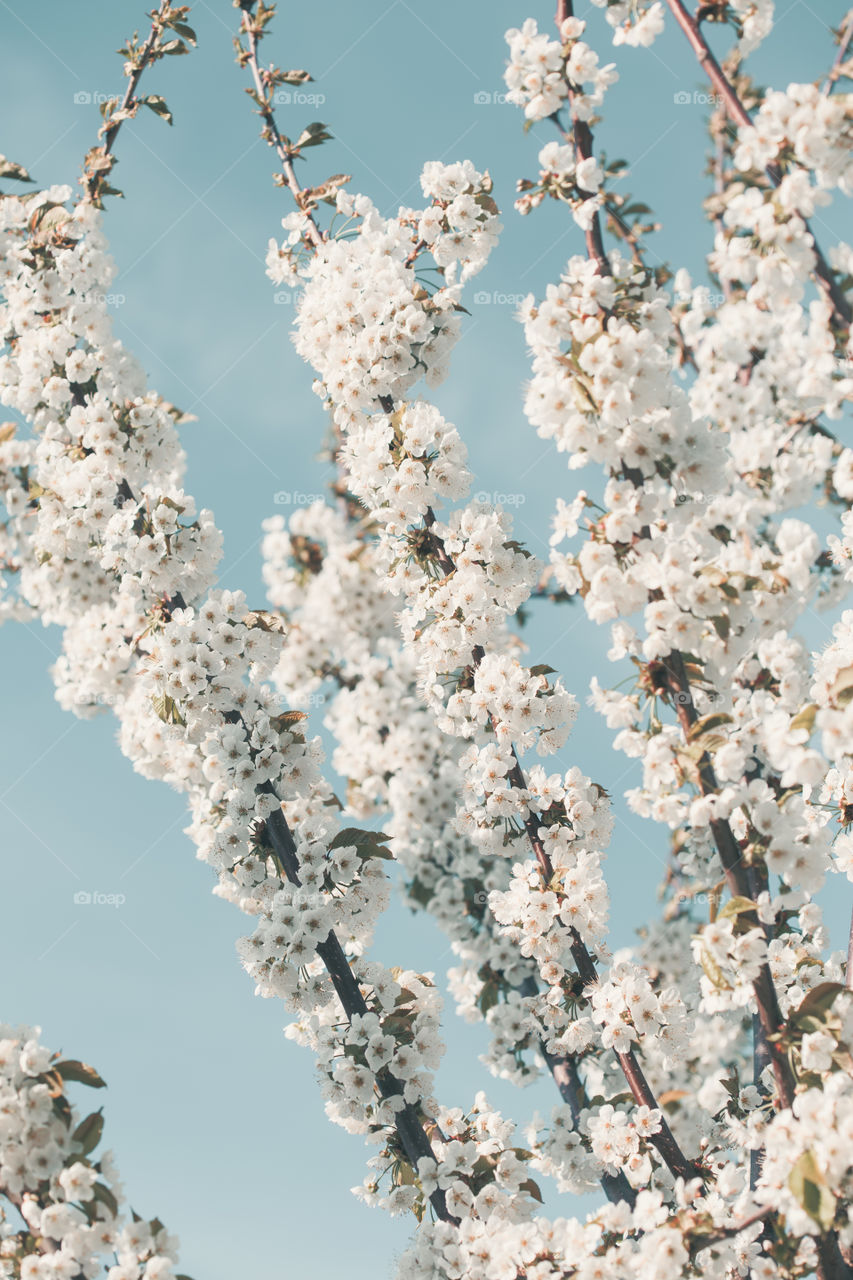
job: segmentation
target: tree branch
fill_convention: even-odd
[[[279,129],[269,101],[270,85],[266,83],[258,58],[259,29],[252,19],[254,0],[240,5],[243,11],[240,31],[246,35],[248,50],[246,62],[251,72],[260,114],[263,120],[265,128],[262,134],[279,157],[285,182],[292,195],[297,206],[305,215],[308,221],[307,234],[318,248],[323,242],[323,237],[311,213],[304,208],[304,193],[297,179],[292,161],[292,154]]]
[[[753,127],[753,122],[712,51],[701,29],[681,0],[665,0],[711,83],[722,98],[729,116],[738,126]],[[831,303],[837,324],[843,328],[848,328],[853,318],[853,308],[838,283],[822,252],[807,220],[803,217],[803,222],[811,239],[815,262],[814,270],[818,284]],[[777,166],[771,165],[766,168],[767,176],[775,188],[779,186],[783,175]]]
[[[348,1018],[367,1015],[369,1009],[335,932],[330,931],[325,941],[317,944],[316,951],[328,971],[339,1000]],[[416,1172],[420,1158],[437,1159],[413,1104],[406,1103],[396,1114],[395,1124],[405,1156]],[[281,808],[276,808],[265,823],[273,847],[288,879],[295,886],[300,886],[299,865],[294,838]],[[404,1091],[404,1084],[385,1069],[376,1076],[383,1098],[400,1097]],[[448,1211],[444,1191],[438,1187],[429,1197],[437,1216],[442,1220],[453,1223],[457,1221]],[[275,795],[273,785],[268,783],[258,789]]]

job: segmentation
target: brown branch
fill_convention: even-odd
[[[777,1087],[783,1105],[789,1108],[793,1100],[795,1084],[783,1046],[775,1039],[784,1024],[774,983],[768,965],[764,964],[753,985],[761,1026],[770,1048]],[[743,862],[743,854],[727,819],[713,819],[710,823],[712,835],[729,888],[733,895],[753,900],[747,865]],[[689,741],[691,731],[698,718],[682,653],[673,650],[662,664],[666,674],[667,690],[671,695],[685,740]],[[710,756],[704,752],[698,763],[699,789],[704,796],[717,794],[719,790]],[[743,913],[743,920],[761,929],[756,910]]]
[[[674,1176],[689,1179],[702,1176],[700,1170],[684,1155],[670,1130],[633,1050],[623,1053],[613,1050],[636,1102],[661,1111],[661,1131],[650,1138]],[[571,936],[570,949],[579,974],[585,985],[596,982],[598,974],[594,959],[573,925],[568,927]],[[530,813],[524,821],[525,832],[545,883],[550,883],[554,873],[552,863],[539,837],[535,819]],[[441,538],[433,533],[433,544],[436,560],[446,575],[455,570],[454,562],[448,554]],[[514,765],[506,776],[513,786],[521,790],[527,790],[526,780],[517,755],[513,746]],[[485,650],[479,645],[472,650],[472,667],[476,669],[485,657]],[[436,521],[432,508],[428,508],[425,518],[425,525],[431,528]],[[393,401],[388,397],[382,397],[382,406],[386,413],[393,411]]]
[[[681,0],[665,0],[711,83],[722,98],[730,118],[739,126],[753,127],[753,122],[712,51],[699,25],[689,13]],[[837,323],[843,328],[849,327],[853,316],[853,308],[838,283],[822,252],[807,220],[803,217],[804,226],[811,239],[815,262],[814,270],[818,284],[831,303]],[[783,175],[777,166],[771,165],[766,168],[767,176],[775,188],[779,186]]]
[[[591,220],[590,225],[584,232],[587,251],[590,258],[596,261],[600,275],[611,275],[609,262],[604,245],[599,213],[597,209]],[[575,153],[582,159],[593,159],[593,145],[592,134],[587,122],[578,118],[573,111],[575,93],[572,85],[567,76],[568,99],[572,113],[572,134]],[[566,18],[573,16],[573,0],[558,0],[557,10],[555,19],[559,28]]]
[[[692,1242],[693,1253],[697,1253],[723,1240],[736,1236],[751,1226],[764,1221],[777,1211],[771,1206],[766,1206],[747,1217],[741,1222],[725,1227],[717,1228],[711,1232],[695,1238]]]
[[[258,58],[258,47],[259,39],[258,28],[252,21],[253,1],[242,5],[241,32],[246,35],[248,48],[246,62],[250,69],[258,102],[258,109],[265,126],[263,135],[279,157],[285,182],[301,212],[305,214],[308,222],[307,233],[314,245],[318,247],[323,243],[323,236],[311,213],[304,208],[304,192],[297,179],[292,162],[292,151],[286,144],[277,124],[269,99],[269,84],[265,82]]]
[[[163,28],[162,20],[171,7],[168,0],[161,0],[159,8],[152,16],[151,28],[148,36],[138,55],[138,61],[129,75],[127,87],[118,107],[119,118],[108,123],[103,134],[103,143],[99,149],[105,159],[111,156],[114,144],[125,118],[121,113],[132,110],[138,105],[135,96],[142,75],[148,65],[157,58],[156,47]],[[83,180],[85,187],[85,200],[97,202],[99,181],[103,178],[103,171],[96,170],[85,175]]]
[[[316,951],[328,971],[339,1000],[348,1018],[365,1015],[370,1011],[337,936],[332,929],[324,941],[317,944]],[[416,1172],[419,1158],[436,1159],[430,1141],[414,1106],[407,1102],[396,1114],[395,1125],[406,1158]],[[289,881],[296,886],[300,886],[299,865],[294,838],[281,807],[273,810],[265,825],[275,852]],[[377,1073],[377,1083],[384,1098],[400,1097],[404,1091],[404,1084],[386,1070]],[[454,1223],[458,1221],[449,1212],[444,1191],[438,1187],[429,1197],[437,1216],[444,1221]],[[275,795],[272,785],[268,783],[258,789]]]
[[[696,1166],[682,1152],[667,1123],[633,1050],[626,1052],[613,1050],[636,1103],[659,1111],[661,1115],[661,1130],[649,1138],[674,1176],[689,1180],[702,1175]],[[575,927],[569,924],[570,949],[579,974],[585,986],[598,981],[598,974],[594,959]],[[550,884],[554,875],[553,865],[538,834],[536,819],[529,813],[523,824],[545,884]],[[514,788],[527,790],[527,783],[514,747],[512,747],[514,765],[506,776]],[[478,646],[474,653],[474,661],[477,666],[485,655],[483,649]]]
[[[822,90],[822,94],[828,96],[831,92],[841,73],[841,67],[844,61],[850,41],[853,36],[853,8],[848,13],[844,26],[838,33],[839,47],[835,58]]]
[[[539,1048],[563,1100],[569,1106],[575,1130],[579,1128],[581,1109],[589,1109],[589,1100],[579,1073],[577,1059],[571,1055],[553,1054],[548,1051],[544,1041],[540,1039]],[[633,1209],[636,1204],[637,1194],[621,1169],[615,1175],[605,1172],[600,1175],[599,1181],[608,1199],[613,1203],[626,1202]],[[538,984],[533,976],[528,976],[518,989],[523,997],[535,997],[538,993]]]

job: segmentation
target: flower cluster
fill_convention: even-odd
[[[103,1132],[103,1116],[100,1110],[81,1118],[66,1096],[66,1085],[75,1082],[101,1088],[104,1082],[91,1067],[51,1052],[40,1040],[40,1028],[0,1025],[0,1112],[3,1118],[0,1146],[0,1253],[0,1272],[26,1280],[50,1280],[81,1275],[122,1280],[174,1280],[178,1243],[157,1218],[147,1220],[127,1210],[111,1152],[96,1152]]]
[[[613,41],[614,45],[626,45],[632,47],[649,47],[664,29],[664,7],[660,0],[596,0],[592,1],[597,7],[606,9],[606,17],[609,24],[614,30]]]
[[[505,72],[509,101],[524,108],[526,119],[536,121],[555,114],[570,96],[573,115],[579,119],[588,120],[602,104],[606,90],[618,77],[613,63],[600,67],[597,53],[581,38],[587,24],[579,19],[569,16],[560,27],[561,43],[539,32],[535,19],[527,19],[521,29],[513,29],[505,33],[511,56]],[[593,190],[582,178],[592,179],[592,171],[586,170],[579,175],[578,185]]]
[[[456,309],[460,284],[483,268],[500,230],[488,177],[467,161],[451,165],[431,164],[425,167],[420,183],[432,203],[424,211],[402,210],[397,218],[383,219],[368,199],[338,193],[338,210],[357,222],[357,234],[326,240],[306,265],[295,338],[297,351],[317,369],[316,392],[334,403],[338,415],[380,410],[383,399],[401,396],[425,375],[432,385],[443,378],[448,355],[458,336],[459,320]],[[438,288],[426,288],[422,276],[428,254],[443,279]]]

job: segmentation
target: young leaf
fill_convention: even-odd
[[[157,115],[166,120],[170,126],[173,122],[173,117],[164,99],[161,95],[150,95],[141,100],[146,105]]]
[[[64,1060],[57,1063],[52,1064],[50,1069],[58,1073],[64,1081],[81,1083],[94,1088],[106,1087],[104,1081],[93,1067],[78,1060]]]
[[[807,1214],[820,1227],[821,1231],[828,1231],[832,1224],[835,1216],[836,1202],[812,1151],[806,1151],[800,1157],[794,1166],[789,1176],[788,1183],[790,1190]]]
[[[156,714],[164,723],[185,726],[186,722],[180,711],[178,704],[171,696],[163,694],[152,697],[152,705]]]
[[[325,125],[319,122],[315,122],[308,125],[297,139],[295,145],[296,148],[303,149],[307,147],[319,145],[328,140],[333,136],[328,132]]]
[[[0,154],[0,178],[8,178],[25,183],[31,183],[34,181],[24,167],[17,163],[8,159],[4,156]]]
[[[88,1155],[100,1142],[104,1126],[103,1112],[99,1110],[86,1117],[77,1127],[72,1136],[72,1141],[80,1147],[79,1155]]]
[[[732,715],[722,712],[716,712],[704,716],[696,720],[689,731],[689,741],[694,741],[702,735],[724,725],[732,722]]]

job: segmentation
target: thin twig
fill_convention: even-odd
[[[264,82],[264,75],[260,67],[258,56],[258,38],[257,29],[253,22],[250,8],[246,4],[243,8],[241,32],[246,35],[248,50],[247,64],[250,68],[258,102],[258,109],[265,126],[264,136],[279,158],[285,182],[292,194],[297,206],[307,219],[307,234],[318,248],[323,242],[323,236],[311,213],[303,207],[304,194],[296,176],[293,166],[291,153],[282,136],[269,103],[269,88]]]
[[[834,61],[821,92],[825,96],[830,95],[841,73],[841,67],[844,61],[850,41],[853,36],[853,8],[848,13],[845,23],[839,34],[839,47]]]
[[[665,0],[692,48],[702,68],[721,97],[730,116],[737,125],[749,128],[753,127],[753,122],[712,51],[699,25],[689,13],[681,0]],[[831,302],[837,321],[842,328],[849,328],[853,314],[853,308],[838,283],[820,248],[807,220],[803,218],[804,226],[811,239],[815,262],[814,270],[820,286]],[[779,187],[783,174],[776,165],[769,165],[766,170],[767,175],[774,187]]]

